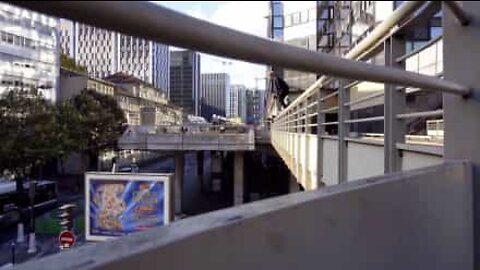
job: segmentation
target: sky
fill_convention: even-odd
[[[256,35],[262,37],[266,37],[267,21],[265,17],[268,13],[268,5],[266,1],[250,2],[232,1],[216,2],[212,1],[192,2],[168,1],[153,1],[155,3],[188,15],[250,34]],[[258,65],[236,60],[223,58],[202,53],[201,58],[201,73],[210,73],[225,72],[230,74],[230,78],[231,84],[242,84],[251,88],[257,87],[261,89],[265,88],[264,78],[266,73],[266,69],[264,65]],[[170,48],[174,50],[179,48]]]

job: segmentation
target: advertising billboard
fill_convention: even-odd
[[[85,173],[85,186],[86,210],[85,220],[86,240],[105,240],[149,229],[167,224],[172,220],[171,185],[171,174],[116,173],[112,173],[94,172],[96,173]]]

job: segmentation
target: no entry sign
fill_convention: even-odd
[[[75,242],[75,235],[70,231],[67,230],[63,231],[59,234],[59,238],[60,248],[64,249],[65,248],[69,248],[73,246]]]

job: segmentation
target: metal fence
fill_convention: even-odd
[[[337,77],[323,76],[303,94],[277,115],[272,130],[272,142],[277,149],[282,149],[280,152],[293,154],[296,165],[290,166],[310,167],[308,156],[297,157],[291,150],[291,143],[305,149],[302,153],[306,153],[309,148],[316,145],[317,168],[314,172],[317,182],[315,186],[325,185],[322,166],[323,159],[333,157],[324,151],[322,142],[325,138],[338,140],[337,164],[338,168],[338,182],[346,181],[348,164],[348,141],[358,142],[359,136],[368,142],[370,138],[367,134],[359,134],[350,130],[353,125],[361,125],[375,122],[383,124],[384,158],[384,173],[401,170],[402,150],[405,143],[417,143],[416,149],[424,148],[428,153],[430,145],[423,147],[425,140],[408,137],[406,122],[424,121],[428,119],[443,118],[443,109],[407,112],[406,103],[407,94],[424,91],[439,91],[453,93],[468,98],[470,91],[466,87],[460,91],[448,91],[441,87],[418,87],[411,83],[399,84],[389,80],[384,80],[383,91],[378,91],[353,99],[350,90],[368,79],[364,77],[358,80],[344,80]],[[441,10],[440,4],[435,2],[409,1],[396,10],[393,15],[376,27],[374,31],[349,52],[344,58],[358,60],[367,60],[383,51],[385,58],[384,69],[395,68],[401,74],[400,69],[423,76],[430,75],[428,79],[440,79],[443,75],[443,41],[442,36],[433,39],[421,47],[407,53],[405,47],[406,42],[403,32],[416,26],[416,21],[425,19],[425,13],[434,14]],[[371,102],[383,98],[384,114],[357,118],[351,118],[352,107]],[[314,143],[302,143],[299,136],[293,137],[289,134],[318,135]],[[453,7],[460,11],[456,3],[449,3],[447,7]],[[306,174],[301,175],[294,173],[297,178],[303,178]],[[287,157],[286,162],[292,162],[292,157]],[[335,116],[328,121],[326,115]],[[302,140],[313,141],[307,137]],[[305,182],[304,178],[298,181]],[[458,15],[462,18],[466,15]]]

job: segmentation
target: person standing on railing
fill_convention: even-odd
[[[273,70],[269,72],[269,76],[271,83],[271,90],[276,98],[278,98],[279,103],[281,104],[282,108],[286,108],[288,104],[287,105],[286,99],[289,93],[290,88],[286,82],[281,78],[277,76]]]

